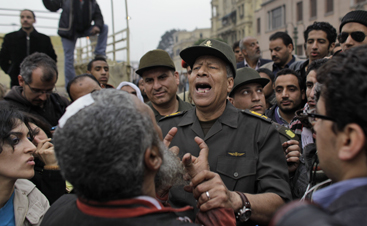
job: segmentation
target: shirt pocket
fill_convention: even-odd
[[[217,167],[216,171],[218,172],[227,188],[232,191],[236,190],[237,191],[247,192],[251,193],[255,191],[256,173],[256,159],[252,158],[240,157],[224,156],[220,156],[217,161]]]

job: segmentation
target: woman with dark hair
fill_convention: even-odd
[[[0,225],[40,225],[44,215],[49,207],[49,203],[45,196],[39,191],[33,183],[28,180],[34,176],[34,155],[36,148],[31,142],[33,138],[26,120],[20,112],[14,110],[4,109],[0,109]]]
[[[53,145],[51,140],[52,136],[49,126],[40,120],[36,117],[32,115],[27,113],[23,113],[25,118],[27,119],[30,130],[33,137],[32,143],[36,146],[36,150],[34,154],[35,158],[35,165],[34,169],[35,173],[34,177],[30,179],[37,187],[47,198],[51,204],[57,200],[61,196],[66,193],[66,186],[65,181],[61,175],[59,167],[56,158]]]

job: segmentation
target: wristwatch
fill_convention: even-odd
[[[236,215],[236,219],[242,222],[248,221],[251,215],[251,205],[244,193],[236,191],[235,192],[241,197],[242,203],[242,208],[240,208]]]

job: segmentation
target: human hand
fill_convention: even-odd
[[[100,31],[99,27],[95,26],[94,25],[90,32],[92,35],[96,35],[96,34],[100,33]]]
[[[236,211],[242,206],[242,201],[239,195],[235,192],[229,191],[220,177],[219,174],[206,170],[200,172],[191,180],[190,187],[194,188],[192,191],[194,196],[197,201],[197,206],[201,211],[205,212],[209,210],[221,207],[234,209],[232,210]],[[186,191],[186,185],[185,189]]]
[[[187,173],[184,177],[187,181],[194,177],[199,173],[204,170],[210,170],[210,168],[208,160],[209,149],[207,145],[204,141],[204,140],[198,137],[193,138],[197,144],[198,144],[200,149],[199,156],[197,157],[193,156],[189,153],[187,153],[183,156],[182,161]]]
[[[179,154],[179,148],[176,146],[172,146],[174,147],[169,148],[170,145],[172,140],[176,134],[178,130],[176,127],[172,127],[163,140],[163,142],[168,149],[177,155]]]
[[[49,139],[42,140],[38,143],[37,148],[34,154],[35,156],[36,157],[40,159],[45,165],[46,166],[58,166],[56,158],[53,144],[48,141],[51,141],[51,138],[47,138]]]
[[[286,160],[288,164],[288,169],[289,173],[293,173],[298,167],[300,163],[300,155],[301,157],[299,142],[295,140],[291,140],[284,142],[282,145],[286,156]]]

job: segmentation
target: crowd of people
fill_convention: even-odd
[[[5,35],[0,55],[1,68],[11,77],[11,89],[0,102],[0,225],[222,225],[367,225],[367,200],[364,195],[367,188],[367,120],[365,116],[367,103],[367,11],[357,10],[349,12],[342,18],[338,35],[336,29],[327,22],[315,22],[306,28],[304,34],[307,60],[302,60],[293,54],[294,45],[291,37],[286,32],[276,32],[268,39],[272,59],[262,59],[259,44],[255,37],[245,37],[231,46],[215,39],[209,39],[181,51],[182,65],[188,72],[189,88],[188,93],[178,94],[179,74],[169,54],[163,50],[151,50],[141,57],[137,71],[140,79],[134,82],[123,81],[115,88],[109,84],[109,66],[105,56],[107,26],[96,1],[71,1],[43,0],[45,7],[53,12],[62,8],[59,29],[65,54],[65,76],[68,99],[54,91],[58,76],[55,54],[49,38],[34,29],[35,15],[31,10],[21,10],[21,30]],[[75,43],[78,37],[99,33],[95,57],[88,65],[85,74],[75,76],[73,65]]]

